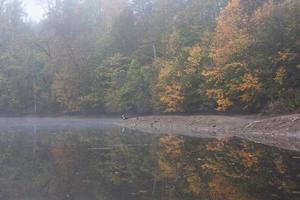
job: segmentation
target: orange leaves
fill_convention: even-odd
[[[209,99],[218,98],[222,97],[223,96],[224,96],[222,89],[207,89],[206,94],[207,95]]]
[[[286,49],[282,51],[279,51],[277,57],[276,55],[275,62],[278,63],[287,63],[292,62],[296,60],[300,57],[300,54],[291,50],[292,49]]]
[[[248,64],[245,60],[244,56],[247,55],[247,51],[254,41],[252,36],[249,31],[249,22],[251,17],[243,3],[239,0],[231,0],[221,13],[218,21],[215,35],[213,39],[212,46],[211,56],[216,67],[204,70],[202,74],[211,85],[207,91],[207,96],[214,99],[217,102],[217,111],[225,111],[238,102],[246,103],[245,109],[256,97],[258,92],[261,91],[262,85],[255,71],[249,68]]]
[[[163,172],[164,176],[171,178],[173,174],[173,169],[171,165],[167,162],[165,160],[159,159],[158,161],[158,165],[159,169]]]
[[[213,67],[215,68],[208,68],[203,70],[202,73],[203,76],[206,77],[207,81],[209,82],[220,83],[224,81],[224,75],[221,69],[222,68]]]
[[[238,86],[239,90],[243,93],[242,94],[240,97],[242,102],[250,102],[261,89],[262,88],[262,84],[260,83],[258,78],[253,76],[254,75],[247,73],[249,74],[245,74],[242,79],[242,83]]]
[[[233,103],[230,99],[225,97],[224,91],[221,89],[208,89],[206,92],[207,95],[209,99],[215,99],[217,104],[217,106],[216,110],[219,111],[225,111],[233,105]]]
[[[228,97],[227,99],[223,88],[217,86],[220,84],[220,86],[224,84],[225,79],[224,78],[224,71],[220,68],[213,68],[211,69],[207,69],[202,72],[202,75],[207,78],[207,81],[212,83],[213,85],[213,87],[206,90],[206,94],[209,99],[213,99],[216,100],[217,106],[216,110],[220,111],[224,111],[228,109],[233,104]]]
[[[164,103],[166,106],[166,112],[173,112],[182,111],[180,107],[180,104],[183,102],[184,98],[181,85],[173,81],[173,83],[174,84],[165,86],[163,95],[160,96],[160,101]]]
[[[260,90],[261,88],[261,83],[260,85],[259,80],[258,78],[253,76],[254,75],[247,73],[249,74],[245,74],[242,79],[242,83],[240,84],[239,89],[243,92],[251,89]]]
[[[168,156],[169,156],[173,159],[175,159],[179,157],[181,153],[182,149],[181,149],[184,142],[183,140],[178,138],[179,137],[173,136],[164,136],[159,139],[159,143],[162,148],[164,153]]]
[[[179,68],[176,62],[172,61],[161,60],[159,63],[161,67],[158,78],[158,86],[160,89],[159,99],[165,106],[165,112],[175,112],[182,111],[181,106],[184,100],[183,87],[180,81],[178,80],[180,80],[182,76],[182,72],[177,68]]]
[[[217,106],[218,104],[217,111],[225,111],[233,105],[233,102],[228,98],[221,98],[217,100]]]
[[[214,142],[210,143],[209,143],[206,145],[206,149],[211,152],[220,152],[224,151],[226,145],[226,141],[225,139],[221,139]]]
[[[247,104],[255,99],[257,95],[262,89],[262,85],[258,76],[257,73],[252,72],[248,69],[246,64],[237,62],[239,63],[228,64],[223,67],[216,67],[209,69],[204,70],[202,73],[205,78],[210,85],[211,86],[207,88],[206,93],[207,97],[216,101],[218,111],[226,111],[236,103],[240,101]]]
[[[241,158],[242,162],[242,163],[246,168],[250,168],[257,164],[258,163],[258,159],[257,155],[254,154],[249,152],[244,151],[240,151],[236,153],[238,154],[237,155]]]
[[[211,195],[212,199],[216,199],[233,200],[251,200],[254,198],[251,198],[248,194],[243,192],[236,187],[224,177],[220,175],[216,175],[218,176],[215,176],[209,184],[209,185],[211,189]]]
[[[176,171],[176,167],[179,167],[173,165],[167,160],[172,159],[170,160],[178,159],[180,158],[182,151],[182,146],[184,142],[183,140],[175,136],[170,136],[166,135],[168,136],[162,136],[159,140],[159,148],[160,146],[161,157],[159,158],[158,163],[159,168],[163,173],[165,177],[172,178],[174,175],[174,171]]]
[[[251,42],[251,36],[247,33],[248,17],[245,13],[244,9],[239,0],[232,0],[224,9],[221,13],[218,21],[215,35],[213,40],[212,49],[212,57],[214,62],[217,66],[221,66],[226,64],[231,57],[235,54],[239,53],[248,48]]]
[[[238,30],[240,31],[235,32],[236,36],[231,36],[234,38],[227,38],[229,39],[225,41],[227,42],[222,42],[219,46],[218,42],[212,49],[212,55],[211,55],[214,62],[217,66],[222,66],[226,64],[234,56],[244,52],[244,51],[248,49],[252,42],[252,39],[250,35],[244,31],[242,30]],[[222,37],[221,35],[218,37]]]

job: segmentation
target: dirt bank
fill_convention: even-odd
[[[215,137],[220,138],[236,136],[249,139],[256,142],[273,145],[292,150],[300,150],[300,114],[295,114],[293,115],[289,115],[273,117],[249,116],[230,116],[208,115],[186,116],[154,116],[131,118],[122,122],[121,125],[125,127],[151,133],[176,134],[181,134],[200,137]]]

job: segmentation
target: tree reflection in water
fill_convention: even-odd
[[[106,200],[134,199],[143,200],[187,200],[198,199],[217,200],[288,199],[300,199],[300,153],[289,151],[254,143],[237,138],[223,139],[206,139],[169,135],[154,135],[128,131],[124,133],[117,128],[104,130],[96,129],[79,129],[65,128],[61,130],[48,130],[44,128],[32,134],[29,130],[2,131],[0,135],[0,199],[6,200],[33,200],[42,199],[61,200],[65,199]]]

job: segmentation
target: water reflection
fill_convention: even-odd
[[[98,128],[74,129],[70,127],[59,129],[48,129],[44,127],[41,129],[31,128],[2,130],[0,134],[0,200],[41,200],[62,200],[66,199],[83,200],[188,200],[196,199],[221,200],[285,199],[300,199],[300,153],[275,148],[235,138],[223,140],[211,139],[203,139],[179,136],[165,135],[153,135],[127,131],[117,128],[102,129]]]

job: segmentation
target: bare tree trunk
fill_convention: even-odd
[[[36,115],[37,111],[37,102],[36,91],[34,94],[34,112]]]
[[[37,89],[35,81],[35,79],[33,76],[33,94],[34,108],[34,112],[36,115],[37,111]]]
[[[157,53],[155,44],[152,45],[153,49],[154,61],[157,59]]]

